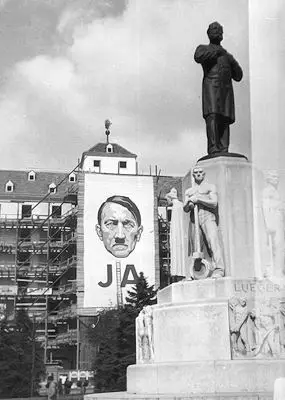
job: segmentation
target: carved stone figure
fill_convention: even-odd
[[[153,333],[153,314],[151,306],[145,306],[137,318],[136,323],[137,350],[137,363],[151,363],[154,359]]]
[[[223,28],[218,22],[214,22],[209,25],[207,32],[210,42],[208,45],[199,45],[195,52],[194,58],[196,62],[201,64],[204,72],[202,93],[203,117],[206,121],[206,125],[208,144],[208,155],[224,152],[228,152],[229,144],[229,125],[235,123],[235,115],[234,96],[232,82],[232,78],[236,81],[241,81],[243,74],[242,69],[232,55],[225,50],[221,45],[223,38]]]
[[[256,347],[253,355],[256,357],[261,356],[265,356],[270,358],[274,358],[280,354],[280,339],[279,328],[274,311],[273,307],[263,306],[257,309],[256,314],[254,312],[253,314],[256,330]]]
[[[230,331],[232,347],[234,357],[267,358],[274,358],[280,355],[281,349],[281,344],[280,329],[277,316],[278,312],[275,306],[269,303],[265,304],[263,303],[257,304],[254,308],[250,307],[245,298],[239,298],[235,297],[230,300],[229,305]]]
[[[279,276],[285,273],[284,258],[285,243],[284,232],[284,207],[278,191],[279,180],[278,171],[269,171],[266,178],[267,185],[263,191],[262,198],[263,212],[268,244],[271,257],[271,267],[265,274],[270,276],[275,275]]]
[[[280,305],[280,327],[279,325],[280,333],[280,343],[282,347],[282,350],[284,353],[285,349],[285,303],[283,302],[281,302]]]
[[[186,262],[186,251],[184,239],[183,213],[183,204],[178,200],[177,191],[175,188],[172,188],[169,193],[166,194],[167,203],[172,206],[171,220],[170,231],[170,241],[171,263],[171,276],[184,277],[186,276],[185,260]]]
[[[230,311],[231,309],[230,316],[230,331],[233,349],[234,352],[239,353],[245,354],[251,350],[248,335],[248,328],[247,324],[249,321],[250,316],[248,310],[246,299],[232,298],[229,303]]]
[[[192,174],[194,179],[194,186],[186,190],[185,194],[184,209],[185,212],[190,212],[190,219],[194,224],[194,207],[198,206],[198,221],[200,229],[200,233],[203,238],[209,254],[214,265],[213,269],[212,278],[219,278],[224,276],[225,270],[221,246],[220,243],[217,222],[217,212],[218,198],[216,186],[205,181],[205,173],[202,167],[196,166],[193,170]]]

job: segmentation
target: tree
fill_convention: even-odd
[[[95,343],[97,350],[96,358],[94,362],[95,378],[96,390],[97,388],[100,392],[109,391],[117,391],[116,383],[118,378],[118,363],[117,354],[118,350],[117,345],[117,331],[119,310],[115,309],[109,310],[102,310],[99,316],[99,321],[94,331],[91,331],[91,335],[90,339]]]
[[[44,373],[43,352],[39,343],[34,340],[33,324],[25,310],[17,311],[14,321],[8,322],[5,318],[0,325],[0,373],[1,377],[0,394],[0,398],[17,397],[28,397],[31,393],[31,382],[34,381],[36,383],[39,379],[41,374]]]
[[[126,297],[126,304],[120,308],[107,311],[103,311],[100,315],[100,321],[93,335],[93,341],[99,346],[94,365],[95,371],[95,384],[97,389],[101,391],[122,391],[126,390],[126,370],[128,366],[136,363],[136,350],[135,321],[137,316],[144,306],[156,304],[156,291],[153,286],[149,285],[143,273],[140,273],[136,284],[128,293],[128,297]]]
[[[150,286],[149,285],[145,277],[144,276],[143,272],[140,272],[139,277],[133,290],[128,291],[128,297],[126,297],[126,300],[127,304],[137,309],[138,310],[138,314],[145,306],[156,304],[157,300],[156,301],[157,290],[154,289],[154,285]]]

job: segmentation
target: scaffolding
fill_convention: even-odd
[[[36,339],[41,342],[44,348],[44,360],[46,364],[52,357],[51,350],[56,350],[62,345],[70,344],[75,349],[76,343],[72,321],[76,319],[76,267],[77,263],[76,250],[77,204],[77,196],[78,186],[76,182],[68,187],[61,202],[50,198],[52,192],[46,195],[33,206],[22,206],[21,216],[19,208],[20,199],[18,205],[17,214],[11,214],[1,215],[0,220],[1,237],[0,246],[0,275],[2,286],[2,298],[3,304],[11,293],[3,293],[3,288],[15,288],[13,294],[15,311],[23,308],[27,310],[30,317],[34,320]],[[47,203],[48,209],[47,215],[35,214],[35,209],[42,202]],[[62,206],[68,202],[70,209],[62,215]],[[56,188],[63,184],[71,173],[69,173],[57,184]],[[64,320],[71,322],[65,325]],[[68,311],[72,307],[73,312]],[[52,206],[52,202],[57,204]]]

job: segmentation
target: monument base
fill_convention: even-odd
[[[84,396],[84,400],[227,400],[225,399],[234,400],[273,400],[273,393],[256,393],[252,394],[248,393],[224,393],[223,395],[215,394],[201,394],[197,395],[185,394],[180,395],[176,394],[158,395],[153,394],[151,395],[144,395],[130,394],[126,392],[112,392],[108,393],[94,394]]]
[[[109,393],[88,395],[85,399],[130,399],[176,400],[199,399],[203,400],[224,399],[254,399],[271,400],[275,379],[285,376],[285,281],[253,278],[249,279],[228,277],[219,279],[208,279],[200,281],[191,281],[185,280],[171,285],[161,290],[158,295],[158,304],[152,307],[153,313],[153,333],[154,353],[153,360],[137,358],[137,364],[127,367],[127,393]],[[140,351],[141,342],[137,340],[137,354],[148,354]]]
[[[241,396],[251,394],[252,397],[257,393],[267,394],[269,396],[273,389],[275,378],[285,376],[285,360],[231,360],[229,361],[215,361],[175,363],[160,363],[144,365],[133,365],[128,368],[127,382],[128,382],[127,392],[130,394],[151,395],[174,394],[191,398],[202,394],[210,398],[214,395],[220,397],[239,394]]]

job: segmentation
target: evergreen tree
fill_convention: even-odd
[[[94,364],[95,376],[95,386],[100,392],[109,391],[117,391],[116,383],[118,378],[118,362],[117,355],[118,351],[117,344],[117,333],[119,310],[115,309],[111,310],[104,310],[100,313],[98,325],[97,325],[95,330],[90,332],[91,334],[90,340],[96,344],[97,352]]]
[[[144,276],[143,272],[140,272],[139,277],[134,287],[128,291],[128,297],[126,297],[126,304],[121,310],[119,318],[119,325],[117,330],[118,336],[118,357],[120,361],[120,375],[118,381],[119,390],[123,391],[126,390],[126,374],[128,366],[136,363],[136,342],[135,321],[143,307],[156,304],[157,301],[156,296],[158,291],[154,289],[154,285],[149,285],[146,278]]]
[[[126,372],[128,366],[136,363],[136,348],[135,325],[135,321],[137,316],[139,312],[136,308],[129,305],[125,305],[120,311],[119,318],[119,322],[117,330],[118,350],[118,358],[120,367],[119,370],[119,374],[117,382],[119,392],[120,391],[126,391]]]
[[[136,363],[136,350],[135,321],[137,316],[144,306],[155,304],[157,291],[153,287],[149,285],[142,271],[135,285],[132,289],[128,291],[128,296],[126,299],[126,304],[121,308],[101,312],[99,322],[91,336],[91,340],[97,346],[98,350],[94,364],[95,374],[95,385],[98,390],[102,392],[115,391],[126,391],[126,370],[128,366]]]
[[[33,324],[24,310],[16,312],[15,321],[9,322],[4,319],[0,325],[0,374],[1,378],[0,393],[0,398],[17,397],[26,397],[30,396],[32,379],[36,385],[39,379],[41,374],[44,373],[43,352],[39,343],[35,341],[34,337]]]
[[[140,272],[139,277],[133,290],[128,291],[128,297],[126,297],[126,301],[130,306],[135,307],[138,311],[139,313],[143,308],[144,306],[156,304],[157,299],[156,301],[157,290],[154,289],[154,285],[149,285],[145,277],[144,276],[143,272]]]

